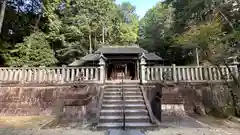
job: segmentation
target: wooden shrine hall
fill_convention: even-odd
[[[153,66],[162,65],[163,61],[163,59],[155,54],[156,53],[150,53],[137,45],[132,45],[130,46],[105,46],[100,48],[92,54],[88,54],[80,59],[74,61],[73,63],[69,64],[69,66],[80,67],[78,66],[93,67],[97,67],[101,64],[104,64],[106,76],[105,77],[106,80],[117,80],[121,79],[121,78],[124,73],[124,79],[135,80],[139,80],[140,78],[140,59],[145,56],[146,62],[146,66]]]

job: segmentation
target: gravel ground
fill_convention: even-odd
[[[222,130],[224,129],[210,128],[170,128],[166,129],[162,129],[158,131],[148,131],[147,130],[146,135],[240,135],[240,132],[236,130],[230,129],[226,129]]]
[[[29,129],[0,129],[0,135],[106,135],[107,132],[105,131],[94,132],[89,130],[71,129],[61,128],[57,128],[59,129],[43,129],[45,130]],[[167,129],[162,129],[153,131],[149,131],[145,132],[145,135],[240,135],[240,132],[236,131],[237,130],[230,129],[226,130],[226,129],[200,128],[165,128]]]
[[[165,119],[164,122],[162,122],[160,127],[156,129],[152,130],[145,131],[144,135],[240,135],[240,125],[239,123],[235,123],[225,120],[217,120],[213,118],[209,117],[203,118],[201,118],[201,121],[188,117],[184,117],[186,118],[179,120],[181,121],[174,121]],[[77,123],[73,124],[70,124],[63,127],[60,127],[52,129],[43,129],[31,128],[33,129],[27,128],[23,129],[17,128],[0,128],[0,135],[107,135],[108,131],[93,131],[89,130],[87,125],[82,127]]]
[[[105,135],[105,132],[101,131],[103,132],[93,132],[89,130],[70,129],[60,128],[56,129],[46,129],[42,130],[32,129],[20,129],[22,130],[18,129],[0,129],[0,135]]]

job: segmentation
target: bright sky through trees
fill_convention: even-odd
[[[140,17],[141,18],[144,16],[148,9],[152,8],[155,4],[156,6],[157,1],[158,2],[162,0],[116,0],[117,5],[118,4],[121,4],[123,2],[129,2],[133,5],[136,6],[136,12]]]

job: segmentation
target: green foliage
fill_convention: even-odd
[[[27,2],[19,0],[16,0],[16,2],[8,1],[3,27],[3,31],[0,37],[4,44],[9,44],[9,47],[4,47],[2,43],[0,48],[6,48],[1,50],[1,56],[4,56],[6,62],[1,62],[1,64],[12,66],[21,66],[25,63],[28,65],[38,65],[38,59],[43,59],[38,57],[38,52],[32,48],[27,47],[30,46],[34,47],[37,40],[42,43],[45,39],[43,46],[47,44],[51,45],[50,51],[53,51],[58,62],[57,64],[67,64],[71,62],[75,59],[83,56],[90,52],[90,50],[96,50],[100,45],[108,44],[129,44],[136,43],[138,38],[138,18],[135,12],[135,7],[130,4],[131,3],[126,2],[120,5],[116,5],[113,0],[35,0],[31,0]],[[36,40],[34,34],[45,33],[44,37]],[[29,58],[28,54],[37,58]],[[50,65],[43,62],[42,65]],[[56,62],[48,62],[52,64]]]
[[[223,36],[224,38],[224,33],[222,30],[222,26],[220,22],[218,21],[209,21],[211,22],[206,22],[202,24],[200,24],[193,26],[187,31],[185,32],[181,35],[175,38],[177,44],[180,45],[181,45],[186,48],[190,47],[191,48],[201,48],[199,49],[203,52],[201,54],[202,60],[209,60],[213,58],[213,57],[223,53],[223,52],[227,50],[227,46],[222,41]]]
[[[49,23],[49,33],[48,35],[55,49],[57,58],[61,61],[59,62],[67,61],[69,62],[88,53],[87,49],[97,49],[99,44],[103,42],[103,35],[104,37],[104,42],[112,44],[128,44],[135,43],[138,38],[138,20],[134,12],[135,10],[130,3],[126,3],[117,7],[112,0],[80,0],[78,1],[72,1],[64,8],[56,13],[57,19]],[[126,21],[124,17],[128,17],[128,23]],[[104,27],[105,32],[101,31]]]
[[[120,24],[120,30],[119,28],[120,33],[119,38],[120,36],[120,41],[118,42],[124,44],[128,44],[135,43],[137,41],[138,35],[137,31],[132,30],[134,29],[134,26],[129,25],[126,23],[122,23],[124,24]]]
[[[163,58],[166,59],[165,64],[175,63],[176,64],[183,64],[188,63],[188,61],[192,59],[190,59],[188,54],[189,50],[184,50],[180,48],[172,48],[171,46],[173,43],[174,33],[173,29],[174,19],[174,10],[171,5],[162,4],[160,1],[156,6],[149,10],[144,17],[144,18],[141,19],[140,23],[140,27],[139,34],[140,32],[139,42],[140,46],[152,52],[155,52]]]
[[[208,46],[216,44],[219,44],[219,39],[220,41],[221,36],[223,36],[221,24],[220,23],[215,21],[210,21],[212,22],[207,22],[203,24],[200,24],[193,26],[187,31],[183,33],[175,39],[177,44],[184,45],[188,45],[193,47],[208,48]]]
[[[125,45],[134,44],[137,42],[138,38],[139,34],[138,36],[139,22],[138,17],[135,12],[135,7],[133,6],[128,2],[125,2],[120,5],[115,6],[113,9],[111,16],[110,15],[111,20],[107,26],[106,26],[108,30],[107,33],[107,43],[112,44],[120,44]]]
[[[57,58],[57,64],[67,64],[71,62],[75,59],[83,56],[90,52],[90,50],[95,50],[102,45],[109,44],[118,44],[125,45],[138,43],[144,48],[159,55],[168,61],[168,64],[174,63],[179,64],[192,64],[194,57],[193,47],[198,47],[201,52],[201,60],[213,60],[215,59],[219,61],[231,55],[238,55],[240,51],[238,46],[240,37],[240,29],[239,20],[240,16],[239,7],[239,1],[235,0],[230,0],[226,1],[222,0],[167,0],[164,2],[160,2],[147,12],[145,16],[140,21],[135,12],[135,7],[128,2],[125,2],[119,5],[115,4],[113,0],[31,0],[27,2],[20,0],[13,1],[8,1],[3,26],[2,32],[0,37],[1,41],[1,59],[4,58],[5,62],[1,61],[1,65],[20,66],[25,64],[39,66],[39,60],[43,59],[39,52],[33,47],[44,48],[49,51],[45,51],[49,56],[46,62],[41,62],[41,65],[51,65],[55,63]]]
[[[239,52],[239,48],[235,46],[239,40],[238,36],[239,34],[239,23],[235,20],[239,20],[239,14],[238,9],[239,5],[233,0],[227,1],[216,1],[212,0],[208,1],[202,0],[199,1],[191,0],[183,5],[179,2],[171,2],[177,7],[180,5],[184,7],[184,10],[180,12],[178,8],[176,8],[176,16],[179,17],[175,23],[175,28],[178,24],[182,24],[182,22],[186,22],[183,29],[179,31],[176,39],[176,43],[181,45],[183,47],[196,47],[200,48],[201,54],[200,56],[202,61],[208,61],[221,63],[225,61],[229,56],[238,55],[236,52]]]
[[[240,14],[239,9],[240,5],[239,1],[233,0],[226,1],[220,0],[182,0],[178,1],[174,0],[167,0],[163,2],[160,2],[146,13],[145,17],[140,22],[140,37],[139,44],[143,47],[151,51],[157,51],[164,58],[170,60],[170,63],[182,64],[190,64],[194,62],[195,56],[195,48],[198,47],[200,51],[200,60],[203,62],[207,60],[212,62],[215,61],[223,62],[228,57],[234,55],[238,55],[240,51],[238,46],[239,42],[239,33],[240,29],[239,20]]]
[[[15,66],[17,67],[26,65],[29,66],[49,66],[54,65],[57,61],[51,48],[46,38],[46,36],[45,34],[40,32],[37,32],[25,38],[23,43],[17,43],[13,49],[9,49],[4,55],[5,61],[7,62],[6,65],[11,66]]]
[[[167,27],[167,23],[168,15],[169,15],[171,11],[166,7],[165,7],[160,3],[153,8],[148,11],[143,19],[141,19],[140,28],[140,44],[144,42],[143,46],[146,45],[150,48],[152,47],[154,50],[156,45],[157,46],[160,45],[160,41],[161,43],[164,39],[163,35],[165,36],[169,36],[165,34],[168,32],[169,32],[169,28]],[[163,42],[162,44],[164,44]]]
[[[58,20],[50,25],[50,31],[49,36],[51,40],[54,44],[54,48],[56,48],[56,54],[57,58],[61,61],[71,61],[88,53],[88,49],[93,48],[91,45],[94,43],[95,46],[97,46],[97,42],[100,39],[96,36],[99,36],[101,31],[98,29],[101,29],[104,23],[107,19],[113,6],[113,2],[110,0],[81,0],[77,1],[72,1],[63,9],[59,12],[58,16]],[[92,42],[94,37],[96,41]]]

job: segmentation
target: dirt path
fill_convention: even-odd
[[[166,129],[161,129],[157,131],[148,131],[147,130],[146,135],[240,135],[240,132],[236,130],[229,129],[229,130],[224,129],[212,128],[168,128]]]
[[[240,135],[240,123],[236,123],[226,120],[222,120],[211,117],[190,118],[189,116],[189,118],[185,118],[181,120],[174,121],[170,119],[165,119],[165,122],[162,122],[160,127],[158,129],[145,131],[144,134],[147,135]],[[18,128],[17,127],[13,128],[7,128],[3,126],[0,125],[0,135],[107,135],[107,131],[92,131],[88,129],[85,128],[87,127],[80,127],[80,125],[76,124],[71,124],[61,127],[53,129],[40,129],[36,126],[29,128],[23,129],[22,127]]]
[[[34,129],[0,129],[0,135],[106,135],[107,132],[105,131],[94,132],[89,130],[73,129],[64,128],[60,128],[58,129],[46,129],[42,130]],[[168,128],[166,129],[162,129],[153,131],[149,131],[145,132],[145,135],[240,135],[240,132],[232,130],[232,129],[227,130],[225,129],[209,128],[211,129],[205,128]]]

